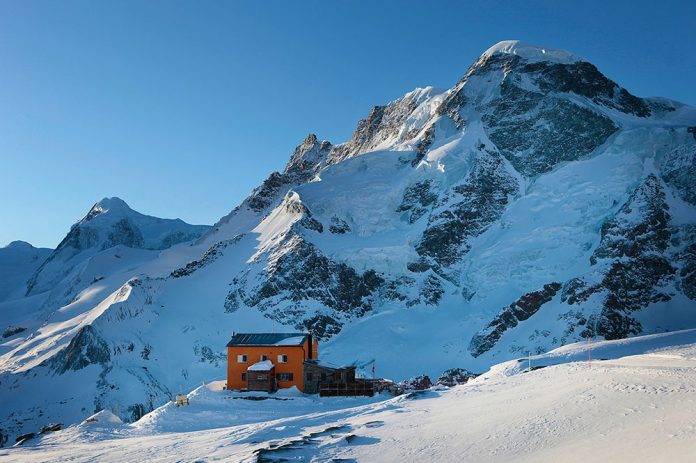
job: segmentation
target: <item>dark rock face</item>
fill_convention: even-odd
[[[435,125],[429,125],[424,132],[422,139],[418,142],[416,150],[416,156],[410,164],[415,167],[421,162],[420,161],[424,159],[426,154],[431,147],[435,137]]]
[[[424,390],[429,388],[433,386],[431,379],[426,375],[420,375],[403,381],[398,384],[398,388],[405,390]]]
[[[296,147],[283,173],[274,172],[258,187],[252,192],[246,200],[247,206],[255,212],[263,212],[276,201],[283,188],[308,182],[314,177],[322,165],[327,162],[327,158],[331,152],[333,147],[328,141],[319,142],[315,134],[309,134],[303,143]]]
[[[10,326],[5,329],[5,330],[2,335],[2,338],[8,338],[25,331],[26,329],[25,327],[15,326]]]
[[[601,241],[590,260],[595,264],[599,258],[634,258],[644,254],[648,251],[663,252],[667,249],[670,236],[670,232],[668,228],[670,217],[662,188],[654,175],[650,175],[646,180],[631,196],[614,217],[603,224],[601,232]],[[641,218],[637,222],[635,219],[636,214]]]
[[[300,146],[295,148],[288,163],[285,168],[283,174],[292,178],[296,183],[303,183],[311,180],[325,162],[333,147],[329,141],[319,142],[315,134],[309,134]]]
[[[680,279],[680,287],[683,293],[692,300],[696,300],[696,234],[691,239],[692,244],[686,247],[679,255],[679,259],[681,266],[679,273]]]
[[[455,368],[444,371],[437,380],[435,384],[441,386],[452,387],[457,385],[464,384],[470,380],[479,375],[477,375],[465,369],[461,368]]]
[[[106,242],[102,245],[102,249],[108,249],[118,245],[122,245],[133,248],[144,248],[144,241],[141,231],[129,220],[125,218],[113,224],[112,229],[109,233]]]
[[[94,327],[90,325],[85,325],[76,334],[65,349],[51,359],[50,366],[57,371],[57,373],[62,374],[70,370],[76,371],[93,364],[106,365],[111,359],[109,346],[98,333]]]
[[[443,287],[439,279],[431,273],[423,282],[419,292],[420,297],[426,305],[437,305],[444,293]]]
[[[605,295],[602,312],[597,316],[591,318],[583,335],[599,335],[609,339],[619,339],[632,334],[639,334],[642,330],[640,323],[632,317],[631,313],[646,307],[651,303],[667,301],[671,297],[666,287],[675,272],[666,253],[670,237],[668,208],[660,182],[654,175],[650,175],[642,185],[638,187],[614,217],[605,223],[602,228],[602,238],[591,259],[593,265],[605,258],[613,260],[601,283],[585,290],[578,298],[582,299],[601,290]]]
[[[580,61],[573,63],[565,64],[542,62],[528,64],[523,67],[523,72],[540,76],[536,82],[544,92],[565,92],[583,96],[598,104],[640,117],[647,117],[651,115],[651,110],[646,101],[631,94],[606,77],[592,64],[584,61]]]
[[[448,195],[441,198],[436,205],[421,239],[416,246],[416,251],[423,258],[423,262],[410,264],[409,268],[413,271],[420,269],[446,267],[458,262],[470,248],[468,240],[486,230],[488,226],[501,216],[510,196],[516,194],[518,190],[517,181],[505,171],[504,161],[498,153],[488,151],[479,153],[469,177],[460,184],[453,187]],[[423,207],[417,205],[421,198],[425,197],[427,203],[431,199],[423,185],[411,194],[417,207]]]
[[[511,304],[496,316],[486,328],[475,335],[470,342],[469,349],[473,357],[478,357],[492,348],[507,330],[515,327],[521,321],[527,320],[539,310],[541,306],[553,299],[553,298],[561,288],[561,283],[556,282],[545,285],[540,290],[527,293]]]
[[[575,160],[587,155],[602,144],[618,129],[609,118],[564,99],[551,97],[546,94],[524,90],[511,81],[516,76],[508,76],[501,86],[501,96],[492,103],[491,112],[483,118],[489,137],[518,171],[527,176],[534,176],[548,171],[561,162]]]
[[[344,220],[336,216],[332,216],[331,223],[329,227],[329,231],[334,234],[341,234],[350,233],[351,229],[348,223]]]
[[[328,163],[333,164],[366,152],[376,147],[382,142],[398,134],[403,124],[411,113],[417,108],[418,103],[416,94],[411,94],[383,106],[374,106],[370,111],[367,118],[359,121],[351,139],[346,143],[335,146],[329,156]]]
[[[466,106],[473,105],[483,114],[482,120],[489,137],[517,170],[527,176],[533,176],[549,171],[561,162],[575,160],[587,155],[606,141],[618,128],[609,118],[591,109],[580,100],[576,102],[578,96],[600,105],[639,117],[647,117],[652,113],[648,102],[631,94],[603,75],[590,63],[579,61],[574,63],[530,62],[514,54],[493,54],[479,59],[443,101],[436,113],[451,118],[460,130],[466,123],[461,112]],[[481,81],[500,80],[499,95],[491,101],[483,100],[476,90],[477,83],[471,88],[470,82],[477,79]]]
[[[285,239],[279,249],[268,257],[268,262],[263,271],[256,279],[257,284],[246,290],[252,282],[248,281],[249,275],[245,274],[235,282],[240,286],[228,295],[225,307],[229,310],[237,310],[239,297],[247,306],[256,307],[270,317],[284,323],[293,322],[297,328],[312,328],[319,339],[325,339],[336,332],[343,323],[339,320],[345,317],[361,316],[372,309],[374,300],[384,283],[382,276],[371,270],[360,273],[346,264],[327,258],[313,245],[296,232],[292,230]],[[330,310],[326,313],[311,315],[317,302]]]
[[[429,211],[429,206],[433,205],[437,199],[437,194],[431,190],[432,180],[424,180],[410,186],[405,190],[401,205],[397,208],[397,212],[405,212],[409,223],[414,223],[425,214]]]
[[[251,194],[247,200],[248,207],[253,210],[259,212],[264,210],[269,207],[278,194],[281,187],[287,183],[287,179],[281,174],[277,172],[273,172],[267,179],[263,181],[262,185],[256,188]]]
[[[688,144],[680,146],[673,150],[666,156],[661,165],[661,174],[664,181],[671,186],[683,200],[693,205],[696,205],[696,168],[696,144]]]
[[[188,276],[192,274],[199,269],[205,267],[219,258],[223,253],[224,249],[239,242],[244,236],[244,234],[240,234],[229,240],[221,241],[214,244],[206,251],[200,259],[187,263],[186,266],[175,270],[170,273],[170,277],[177,278]]]
[[[462,86],[469,74],[462,80],[458,85],[443,101],[436,111],[438,115],[449,117],[454,122],[456,127],[460,129],[464,127],[465,123],[461,115],[461,109],[467,104],[468,100],[465,94],[464,88]]]

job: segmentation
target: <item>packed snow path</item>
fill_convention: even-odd
[[[48,436],[31,446],[1,450],[1,461],[250,461],[409,461],[479,461],[590,462],[651,461],[696,462],[696,330],[600,343],[596,350],[598,357],[591,365],[577,360],[584,350],[580,343],[532,358],[532,367],[548,366],[524,373],[527,360],[504,363],[465,385],[446,390],[434,390],[388,399],[322,399],[289,394],[264,401],[233,400],[234,394],[200,387],[192,396],[192,406],[178,409],[167,404],[133,425],[75,426]],[[226,415],[231,422],[243,417],[254,422],[205,430],[201,425],[221,426]],[[239,415],[229,414],[235,406]]]

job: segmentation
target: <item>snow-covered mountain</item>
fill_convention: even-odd
[[[115,262],[115,249],[137,255],[159,248],[162,238],[139,224],[140,235],[109,220],[116,237],[81,230],[101,215],[85,217],[31,280],[28,298],[81,270],[80,284],[66,284],[69,300],[52,290],[52,300],[61,305],[54,318],[4,342],[0,351],[0,393],[12,399],[0,405],[1,432],[9,436],[50,421],[74,422],[117,402],[122,419],[134,420],[168,400],[172,393],[224,375],[225,344],[231,332],[285,329],[311,330],[321,339],[320,356],[335,363],[365,363],[375,359],[378,373],[398,379],[420,373],[435,375],[454,366],[482,372],[492,364],[531,353],[543,352],[588,336],[611,339],[696,326],[696,109],[667,99],[635,97],[583,59],[566,52],[509,41],[495,45],[474,62],[459,82],[449,90],[418,89],[389,104],[374,107],[347,142],[335,145],[310,135],[295,149],[283,173],[273,173],[240,204],[192,245],[176,246],[133,265],[118,267],[117,275],[91,287],[83,284],[96,275],[72,262],[83,252]]]
[[[27,290],[26,282],[50,254],[53,250],[46,248],[36,248],[27,242],[19,241],[14,241],[4,247],[0,247],[0,275],[2,275],[2,279],[0,279],[0,302],[6,300],[24,296]]]
[[[117,247],[147,250],[164,250],[176,244],[196,239],[208,230],[208,225],[190,225],[178,219],[162,219],[141,214],[133,210],[121,199],[115,197],[102,199],[92,207],[85,217],[71,227],[70,231],[54,251],[31,278],[28,283],[27,296],[33,295],[52,289],[72,272],[101,252]]]

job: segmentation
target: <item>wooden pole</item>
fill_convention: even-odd
[[[588,367],[591,368],[591,343],[590,338],[588,335],[587,342],[588,361]]]

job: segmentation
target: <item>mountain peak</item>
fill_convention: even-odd
[[[99,208],[104,211],[109,210],[126,210],[130,209],[129,205],[125,201],[120,198],[116,197],[106,197],[101,200],[95,204],[93,208]]]
[[[126,212],[132,210],[125,201],[117,197],[106,197],[94,204],[90,210],[81,222],[92,220],[95,217],[107,212]]]
[[[567,51],[563,50],[533,45],[517,40],[506,40],[498,43],[489,48],[480,58],[486,59],[496,54],[510,54],[515,55],[532,62],[545,61],[567,64],[573,63],[579,61],[584,61],[583,59]]]

